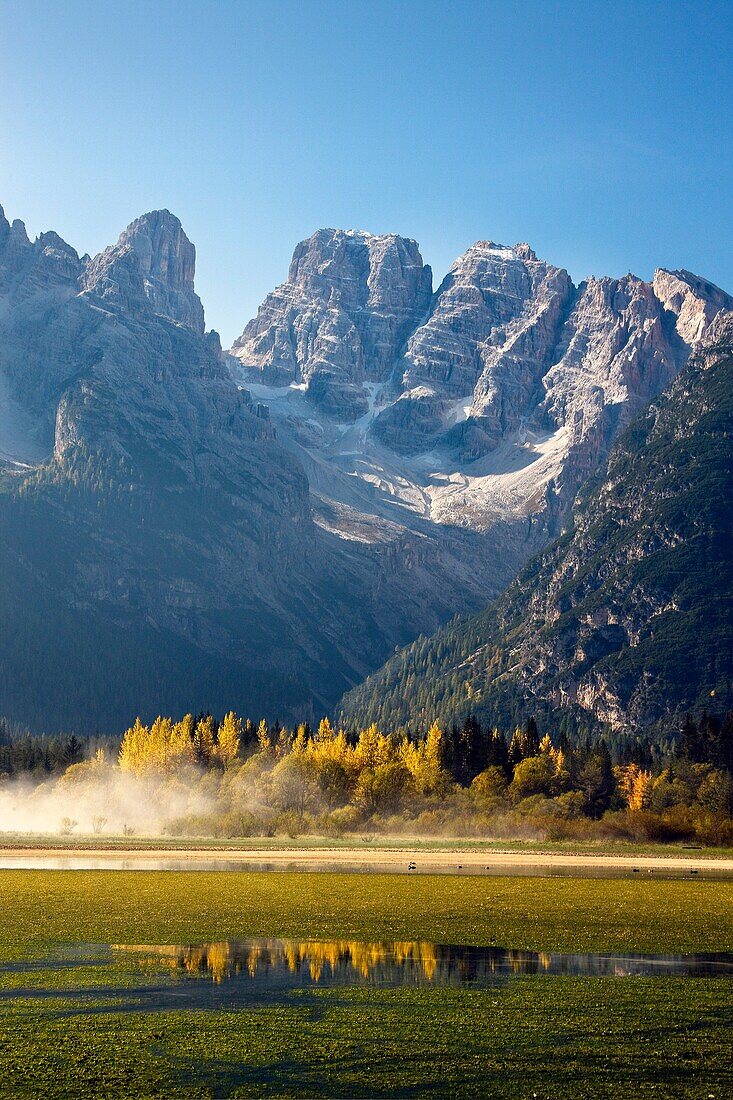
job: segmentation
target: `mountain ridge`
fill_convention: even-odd
[[[433,531],[359,514],[345,524],[311,493],[303,465],[279,440],[267,410],[232,380],[216,334],[203,332],[202,306],[193,288],[195,254],[176,217],[156,211],[129,226],[116,244],[89,260],[50,233],[31,243],[18,225],[0,224],[0,522],[4,537],[0,608],[9,627],[0,641],[0,712],[42,728],[120,728],[133,708],[148,714],[163,707],[227,707],[232,699],[263,713],[288,715],[296,706],[317,716],[333,704],[339,695],[422,627],[439,625],[457,606],[480,605],[482,574],[461,561],[462,548],[477,542],[470,531],[441,547]],[[88,676],[87,707],[77,711],[78,683]],[[43,687],[43,698],[28,683],[28,668]],[[33,438],[18,438],[21,421]]]
[[[533,560],[494,605],[476,617],[463,617],[392,658],[381,671],[343,699],[342,715],[350,724],[425,725],[435,719],[459,721],[469,714],[502,725],[534,715],[548,723],[570,719],[574,728],[611,728],[614,732],[669,731],[688,709],[730,706],[733,684],[733,527],[730,520],[733,474],[729,429],[733,419],[733,317],[720,319],[682,374],[621,437],[613,449],[605,476],[583,490],[570,530]]]
[[[561,528],[580,483],[599,470],[620,427],[681,365],[689,349],[676,328],[695,341],[731,299],[702,279],[669,275],[662,289],[674,308],[646,323],[643,305],[653,299],[635,283],[608,291],[604,314],[591,295],[572,333],[594,349],[591,358],[568,337],[569,356],[546,392],[537,383],[558,366],[545,351],[572,312],[566,273],[539,260],[526,244],[508,250],[485,241],[453,279],[447,307],[415,242],[397,235],[322,230],[297,247],[291,271],[299,285],[271,296],[253,331],[263,362],[249,370],[205,328],[203,306],[195,290],[195,250],[176,217],[164,209],[140,217],[95,258],[80,255],[51,231],[30,242],[22,224],[0,217],[0,518],[5,538],[0,607],[10,628],[0,643],[0,713],[44,727],[121,725],[131,712],[238,707],[273,715],[325,711],[399,646],[437,628],[457,611],[476,611],[500,593],[521,566]],[[397,406],[407,410],[404,446],[384,443],[384,424]],[[412,412],[442,409],[438,436],[414,427]],[[74,715],[74,685],[89,675],[89,711]],[[479,394],[460,395],[469,361]],[[26,665],[44,685],[43,700],[27,684]],[[441,326],[429,327],[442,300]],[[469,417],[475,399],[482,415]]]
[[[687,272],[658,269],[650,283],[629,274],[621,279],[591,278],[575,286],[565,270],[542,261],[526,243],[511,247],[478,241],[459,257],[433,294],[424,314],[399,344],[391,344],[391,366],[383,358],[370,374],[354,319],[363,327],[371,283],[387,286],[379,257],[360,269],[336,263],[334,253],[343,231],[319,231],[297,246],[287,281],[267,297],[256,317],[232,347],[232,372],[243,386],[256,386],[258,398],[269,405],[283,432],[341,467],[350,456],[359,456],[363,469],[346,462],[349,474],[375,482],[386,457],[396,455],[411,486],[400,502],[410,508],[409,494],[426,496],[439,519],[447,496],[440,482],[459,469],[469,479],[452,501],[451,519],[474,526],[482,512],[490,526],[497,511],[481,462],[492,475],[491,458],[502,447],[514,444],[515,457],[522,465],[529,433],[543,440],[555,435],[563,450],[558,468],[546,472],[513,512],[534,515],[556,533],[581,483],[604,462],[611,442],[649,400],[675,377],[720,310],[733,310],[733,299],[711,283]],[[424,313],[425,287],[414,301],[413,319]],[[311,340],[303,358],[297,336],[304,327]],[[349,232],[351,245],[364,235],[369,241],[401,240]],[[413,266],[426,271],[414,241]],[[412,292],[404,283],[399,290],[400,303]]]

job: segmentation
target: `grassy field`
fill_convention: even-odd
[[[517,977],[489,989],[318,989],[293,991],[277,1003],[256,1008],[149,1011],[125,1003],[125,992],[137,978],[128,959],[112,969],[53,970],[52,961],[60,943],[187,943],[261,935],[307,939],[424,940],[552,951],[733,952],[733,882],[542,879],[211,873],[3,871],[0,882],[0,1095],[9,1097],[356,1096],[637,1097],[650,1091],[661,1097],[729,1097],[733,1092],[728,1042],[733,1018],[733,983],[730,979]],[[29,972],[16,969],[18,960],[38,960]],[[84,1000],[75,991],[80,985],[90,992]]]

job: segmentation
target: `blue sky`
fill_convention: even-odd
[[[198,250],[197,285],[208,321],[230,344],[270,288],[284,278],[294,244],[323,225],[398,233],[417,238],[438,282],[456,256],[477,239],[528,240],[540,255],[568,268],[572,275],[636,273],[649,278],[655,266],[688,267],[733,291],[733,3],[702,0],[475,3],[285,0],[246,2],[0,0],[0,201],[9,217],[22,217],[32,235],[52,227],[81,251],[97,252],[140,212],[165,206],[177,213]]]

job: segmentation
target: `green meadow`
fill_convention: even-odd
[[[2,871],[0,879],[0,1094],[9,1097],[253,1097],[266,1096],[393,1097],[452,1096],[541,1097],[727,1097],[733,1093],[729,1040],[733,1021],[733,980],[728,978],[588,977],[519,974],[486,989],[358,986],[285,990],[266,1003],[232,1007],[223,1000],[209,1008],[170,1005],[154,1011],[140,996],[140,986],[166,979],[164,963],[148,963],[143,975],[134,959],[124,956],[104,965],[58,966],[59,953],[73,944],[195,944],[260,936],[307,940],[414,941],[506,947],[541,952],[695,953],[733,951],[733,882],[321,874]]]

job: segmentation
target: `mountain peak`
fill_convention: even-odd
[[[178,218],[165,208],[144,214],[128,225],[114,246],[107,248],[88,265],[86,288],[109,300],[145,296],[155,312],[168,317],[200,333],[204,332],[204,309],[194,289],[195,262],[196,256],[195,247],[186,235]]]
[[[432,295],[432,271],[423,261],[416,241],[395,234],[377,235],[358,230],[320,229],[296,245],[286,281],[267,297],[256,318],[251,320],[231,349],[247,371],[259,371],[259,377],[269,384],[304,383],[309,394],[336,418],[343,421],[354,420],[368,412],[364,382],[386,383],[405,341],[426,314]]]
[[[43,232],[38,236],[35,243],[37,248],[48,249],[73,256],[78,261],[78,255],[75,249],[59,236],[56,232],[51,230]],[[16,219],[13,223],[13,228],[17,234],[25,234],[25,224],[21,221]]]
[[[144,274],[159,281],[169,289],[193,293],[196,255],[195,247],[185,233],[179,218],[164,209],[146,213],[131,223],[120,236],[117,247],[131,247],[138,257]]]
[[[30,241],[27,235],[25,224],[19,219],[14,219],[11,225],[6,216],[3,208],[0,204],[0,245],[8,240],[12,240],[16,246],[30,245]]]
[[[459,263],[466,257],[478,254],[499,260],[516,261],[537,261],[537,256],[535,252],[527,242],[522,242],[509,246],[489,240],[478,240],[455,263]]]
[[[721,310],[728,311],[733,309],[733,298],[709,281],[683,269],[673,270],[660,268],[655,271],[652,284],[654,293],[664,308],[676,315],[676,328],[679,335],[686,344],[692,346],[700,340],[712,320]]]

